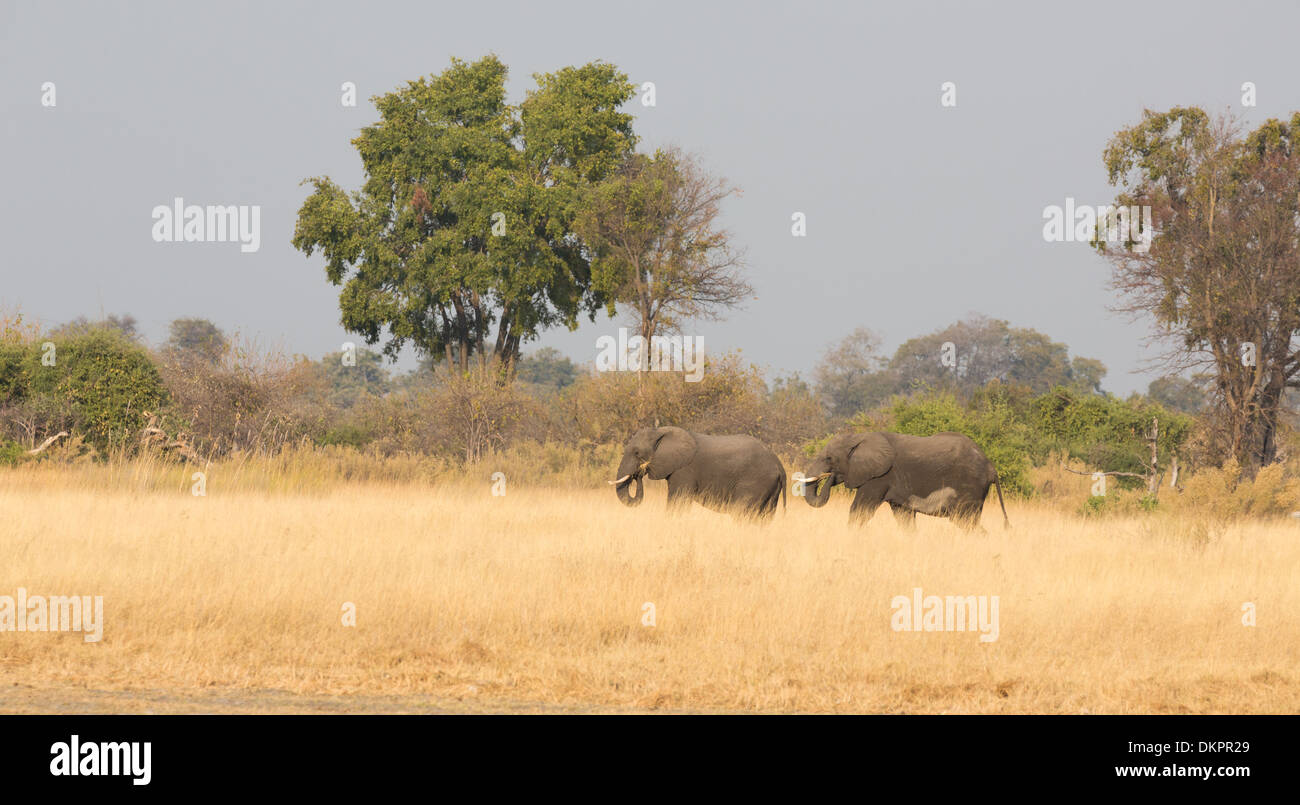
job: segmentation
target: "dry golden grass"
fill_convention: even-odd
[[[994,499],[983,535],[964,535],[945,521],[921,517],[916,533],[900,532],[885,509],[864,529],[848,527],[846,499],[814,511],[796,500],[767,527],[696,509],[671,518],[662,511],[662,483],[649,483],[650,499],[638,509],[624,509],[610,491],[533,489],[512,481],[506,497],[491,497],[487,477],[453,485],[349,483],[268,491],[229,483],[213,468],[206,498],[190,496],[184,470],[149,465],[50,469],[30,466],[0,472],[0,594],[103,595],[107,624],[100,644],[69,633],[0,633],[0,711],[75,709],[191,711],[304,710],[570,710],[1094,713],[1293,712],[1300,710],[1300,567],[1300,523],[1260,521],[1213,526],[1157,516],[1086,520],[1044,507],[1012,503],[1013,532],[1003,531]],[[927,594],[1000,596],[1000,635],[984,644],[972,633],[909,633],[890,630],[891,599],[917,587]],[[1258,626],[1242,626],[1242,603],[1257,605]],[[341,625],[344,602],[356,604],[356,627]],[[655,605],[656,626],[642,626],[644,603]]]

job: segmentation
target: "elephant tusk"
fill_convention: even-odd
[[[622,483],[628,480],[632,475],[626,475],[621,478],[617,479],[618,480],[607,482],[611,485],[617,485]]]

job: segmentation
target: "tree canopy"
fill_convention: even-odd
[[[744,263],[740,252],[732,247],[730,234],[718,224],[721,201],[740,192],[724,180],[708,174],[696,161],[676,148],[657,151],[654,155],[631,154],[608,181],[595,187],[577,222],[577,229],[592,251],[593,286],[606,298],[611,316],[617,303],[629,307],[635,319],[638,333],[647,340],[657,334],[678,332],[686,319],[717,318],[725,310],[739,305],[753,290],[743,278]]]
[[[163,351],[183,360],[196,360],[208,363],[215,363],[220,360],[230,346],[230,342],[221,329],[207,319],[197,318],[174,319],[169,326],[169,338],[163,346]]]
[[[493,55],[471,63],[455,60],[447,70],[373,99],[381,119],[353,140],[367,177],[360,191],[349,193],[326,176],[308,179],[314,190],[300,209],[292,244],[309,256],[319,249],[325,258],[327,279],[341,288],[342,324],[394,358],[407,342],[427,356],[443,355],[448,366],[466,370],[472,358],[496,361],[509,373],[519,356],[521,344],[556,323],[575,328],[582,312],[593,316],[606,302],[592,287],[587,253],[572,227],[591,186],[605,180],[635,147],[631,116],[617,109],[633,95],[633,85],[613,66],[600,61],[535,76],[536,86],[519,106],[506,103],[507,68]]]

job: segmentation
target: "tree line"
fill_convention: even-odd
[[[313,358],[268,354],[204,319],[175,319],[166,340],[155,347],[144,343],[131,316],[114,316],[94,323],[81,319],[42,333],[13,327],[0,342],[0,453],[16,460],[60,432],[71,437],[58,451],[65,461],[158,451],[186,461],[207,461],[248,453],[273,453],[303,444],[354,449],[382,456],[419,454],[472,463],[524,442],[586,447],[619,444],[640,427],[671,421],[696,430],[753,434],[793,460],[838,430],[885,428],[914,434],[956,429],[976,439],[1003,471],[1009,488],[1027,494],[1026,469],[1056,454],[1108,472],[1150,475],[1169,470],[1169,459],[1181,451],[1185,468],[1205,459],[1187,444],[1193,420],[1150,394],[1118,398],[1099,387],[1106,368],[1096,361],[1079,358],[1043,334],[979,316],[905,342],[889,361],[865,349],[879,343],[860,330],[828,348],[811,383],[797,374],[773,377],[734,354],[710,357],[702,383],[687,383],[673,373],[600,372],[546,347],[523,355],[509,384],[492,374],[422,366],[406,374],[391,371],[380,353],[365,349]],[[979,335],[963,347],[982,356],[901,383],[898,366],[940,365],[938,347],[959,333]],[[1156,417],[1161,423],[1161,459],[1148,463],[1144,432]]]

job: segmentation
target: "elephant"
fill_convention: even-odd
[[[639,430],[627,442],[614,484],[620,501],[629,506],[639,505],[644,498],[643,475],[654,480],[667,480],[669,509],[678,509],[694,500],[707,508],[768,520],[774,515],[778,500],[785,504],[786,472],[779,458],[758,440],[747,435],[710,435],[691,432],[678,427],[666,426]],[[636,486],[635,497],[628,490],[634,481]]]
[[[857,491],[850,508],[850,523],[863,523],[886,501],[900,524],[906,529],[914,528],[916,513],[945,517],[966,531],[978,528],[989,486],[996,486],[1006,528],[1010,527],[995,466],[971,439],[959,433],[946,432],[924,437],[884,432],[838,434],[813,458],[804,476],[804,501],[817,509],[827,504],[832,486],[842,484]]]

